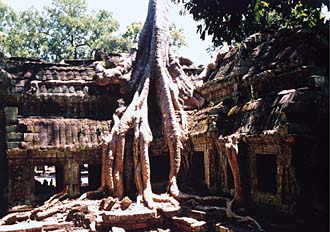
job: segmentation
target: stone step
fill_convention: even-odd
[[[204,232],[208,231],[207,224],[205,221],[196,220],[196,219],[188,217],[180,217],[176,216],[172,218],[173,224],[173,226],[178,230],[176,231],[189,232]]]
[[[41,222],[31,221],[33,222],[25,223],[21,223],[12,225],[8,225],[0,226],[0,232],[45,232],[49,231],[60,230],[69,231],[72,227],[72,223],[66,222],[59,223],[51,222]]]
[[[145,230],[149,228],[161,226],[164,220],[158,214],[156,210],[151,210],[144,208],[139,209],[141,210],[125,210],[109,211],[105,211],[101,216],[96,219],[96,223],[97,231],[109,231],[113,227],[117,227],[122,228],[126,230]]]

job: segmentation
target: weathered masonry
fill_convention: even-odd
[[[232,174],[225,154],[226,144],[229,136],[237,134],[238,155],[242,182],[248,200],[257,205],[271,206],[283,211],[293,213],[303,207],[322,213],[327,212],[328,200],[328,188],[329,92],[328,41],[322,39],[322,32],[307,31],[297,29],[253,35],[236,47],[231,48],[228,52],[218,54],[216,62],[212,64],[197,79],[196,68],[186,60],[181,60],[186,66],[185,71],[200,84],[199,90],[208,102],[203,109],[188,112],[191,145],[193,152],[190,162],[190,174],[196,192],[231,195],[234,187]],[[111,117],[119,99],[124,98],[115,84],[103,86],[92,84],[95,77],[100,75],[92,65],[92,61],[68,61],[64,64],[56,64],[34,59],[10,58],[2,64],[0,87],[0,161],[5,174],[1,176],[2,203],[8,202],[10,207],[21,204],[34,204],[44,197],[39,191],[41,187],[34,175],[46,165],[55,171],[56,186],[51,191],[60,191],[65,185],[69,186],[71,196],[76,196],[87,190],[96,189],[100,183],[101,143],[102,135],[108,134],[112,125]],[[168,177],[169,165],[167,151],[163,149],[162,131],[155,119],[151,128],[156,132],[151,148],[150,156],[153,188],[160,191],[165,191]],[[81,176],[87,172],[88,187],[81,185]],[[110,59],[121,59],[117,55]],[[123,174],[130,179],[130,173]]]
[[[232,174],[225,153],[227,137],[235,133],[238,137],[238,154],[243,188],[248,199],[258,205],[262,205],[279,209],[285,212],[295,212],[303,208],[312,209],[313,212],[326,213],[328,204],[328,191],[329,183],[328,176],[329,154],[328,142],[329,136],[329,72],[328,41],[324,40],[321,35],[315,32],[307,32],[299,28],[273,33],[256,34],[248,38],[238,46],[230,49],[227,53],[219,54],[215,63],[209,65],[205,77],[205,81],[200,90],[202,94],[208,101],[208,107],[192,114],[190,122],[191,138],[195,156],[202,156],[204,174],[202,178],[213,193],[232,194],[234,188]]]
[[[109,132],[110,118],[113,109],[104,106],[114,106],[113,92],[105,87],[98,87],[90,84],[96,74],[93,68],[70,65],[52,64],[32,59],[16,59],[7,60],[7,72],[2,77],[10,78],[10,82],[2,81],[1,111],[2,115],[2,131],[6,141],[2,151],[8,162],[8,186],[6,190],[9,204],[33,204],[40,196],[38,190],[43,186],[34,178],[36,169],[47,165],[55,168],[55,188],[49,194],[60,191],[65,185],[69,186],[71,196],[77,196],[81,193],[80,172],[83,165],[88,165],[89,183],[89,189],[97,189],[100,184],[101,145],[101,136]],[[2,85],[10,83],[7,87]]]
[[[78,196],[87,190],[95,190],[100,186],[101,176],[101,160],[102,138],[108,134],[112,125],[112,116],[118,105],[123,103],[125,96],[121,95],[117,84],[99,85],[94,82],[97,77],[104,74],[93,65],[94,60],[67,60],[62,64],[52,63],[32,58],[11,58],[6,60],[1,71],[0,93],[1,147],[1,162],[6,175],[2,175],[3,206],[9,203],[9,207],[20,205],[32,205],[39,204],[53,194],[62,190],[65,186],[69,186],[69,193],[71,197]],[[166,152],[162,151],[163,144],[161,132],[154,135],[156,138],[153,144],[151,162],[154,167],[166,163],[153,172],[152,178],[157,191],[165,191],[169,169],[169,160]],[[117,54],[111,54],[109,62],[114,67],[122,57]],[[185,71],[195,73],[197,69],[183,58],[181,62],[186,62]],[[132,174],[125,170],[124,175],[129,179]],[[53,174],[53,181],[47,174],[47,170]],[[157,123],[152,127],[160,127]]]

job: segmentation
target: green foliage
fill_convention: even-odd
[[[9,46],[9,37],[8,33],[11,27],[15,21],[16,21],[17,17],[16,13],[14,12],[12,8],[8,7],[7,5],[0,1],[0,19],[1,17],[0,26],[0,50],[1,52],[5,52],[5,48]]]
[[[60,60],[66,58],[74,58],[74,59],[86,57],[90,57],[93,51],[99,44],[103,42],[102,38],[108,36],[112,36],[112,33],[119,29],[119,24],[113,17],[111,12],[105,10],[101,10],[95,14],[91,15],[87,13],[87,6],[85,0],[54,0],[51,7],[46,8],[46,28],[48,28],[48,39],[49,49],[47,53],[48,58],[52,60]]]
[[[174,2],[183,6],[185,12],[189,12],[193,16],[194,20],[201,22],[198,26],[196,31],[200,33],[202,40],[208,34],[213,36],[213,43],[218,46],[226,42],[230,44],[233,42],[239,42],[246,38],[250,34],[270,28],[274,29],[289,28],[299,24],[308,27],[313,27],[323,25],[323,20],[320,13],[322,4],[329,5],[328,1],[322,0],[239,0],[234,2],[230,0],[221,0],[223,1],[213,0],[209,1],[205,0],[171,0]]]
[[[127,27],[125,32],[121,35],[120,46],[118,47],[120,51],[124,51],[128,52],[131,47],[132,47],[134,39],[135,40],[136,40],[139,33],[143,26],[143,22],[134,22],[127,26]],[[182,47],[187,46],[183,32],[183,28],[178,28],[173,22],[169,27],[170,32],[172,39],[172,45],[174,49],[175,50],[176,50]]]
[[[169,27],[170,32],[173,42],[172,40],[172,44],[174,48],[174,49],[178,49],[182,47],[187,46],[183,32],[183,29],[181,28],[177,28],[177,26],[176,25],[172,23]]]
[[[42,13],[33,8],[20,12],[16,12],[0,0],[0,15],[1,19],[0,26],[0,49],[6,56],[21,56],[25,57],[30,56],[39,57],[53,61],[59,61],[63,59],[70,59],[91,58],[96,48],[103,48],[108,52],[116,53],[129,52],[134,40],[143,26],[142,22],[136,22],[129,25],[123,34],[116,33],[119,28],[119,23],[113,17],[112,13],[106,10],[88,13],[87,8],[86,0],[53,0],[51,6],[46,7]],[[173,23],[170,30],[174,40],[174,47],[179,48],[186,45],[182,29],[178,29]]]
[[[53,0],[51,7],[46,7],[44,12],[40,12],[33,8],[18,13],[14,12],[11,8],[0,1],[0,13],[3,20],[1,24],[0,45],[3,53],[12,56],[35,56],[54,61],[59,61],[63,59],[82,58],[90,58],[94,49],[99,46],[110,38],[113,40],[121,40],[112,35],[119,27],[118,22],[112,17],[112,13],[105,10],[101,10],[92,14],[87,14],[87,6],[85,0]]]

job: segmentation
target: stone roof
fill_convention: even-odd
[[[66,64],[52,63],[40,60],[33,59],[11,58],[6,62],[7,66],[6,70],[12,79],[13,93],[17,94],[25,94],[48,95],[54,94],[67,96],[78,95],[84,96],[88,94],[88,87],[96,76],[97,75],[93,67],[81,65],[81,66],[70,65]]]
[[[322,76],[327,76],[329,72],[329,59],[328,52],[329,44],[326,38],[328,32],[310,31],[298,27],[291,30],[284,30],[277,32],[261,33],[257,33],[249,37],[237,46],[230,49],[225,53],[219,53],[215,62],[209,65],[207,71],[204,76],[205,83],[201,88],[201,93],[211,101],[219,101],[229,96],[234,96],[242,98],[246,100],[250,98],[257,98],[266,95],[275,94],[283,89],[289,89],[310,86],[315,86],[315,75]],[[328,82],[328,78],[324,80]]]
[[[216,62],[209,65],[204,77],[206,81],[200,89],[203,96],[207,98],[208,107],[192,114],[191,133],[197,135],[204,134],[212,131],[219,135],[229,135],[235,133],[240,133],[248,135],[269,134],[310,134],[312,129],[312,117],[316,115],[328,114],[329,90],[328,43],[323,36],[323,32],[317,31],[306,31],[299,28],[285,30],[273,33],[258,33],[249,37],[246,41],[224,53],[219,53]]]

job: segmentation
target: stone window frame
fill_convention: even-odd
[[[278,168],[278,154],[276,153],[257,153],[257,152],[253,155],[255,155],[254,160],[254,179],[255,185],[257,192],[258,192],[265,195],[277,195],[278,193],[279,182],[278,182],[279,177]],[[274,192],[261,191],[260,188],[260,184],[258,183],[257,164],[257,156],[274,156],[271,158],[275,158],[276,169],[276,173],[275,180],[276,180],[275,187],[276,191]]]
[[[282,154],[282,149],[281,145],[275,142],[266,142],[262,140],[256,140],[248,142],[249,146],[250,160],[251,173],[250,171],[251,179],[251,196],[253,200],[258,203],[260,202],[266,204],[276,205],[281,204],[281,182],[282,180],[280,174],[280,162]],[[267,193],[259,191],[258,188],[256,169],[256,154],[272,155],[276,156],[276,189],[277,189],[276,193]]]

